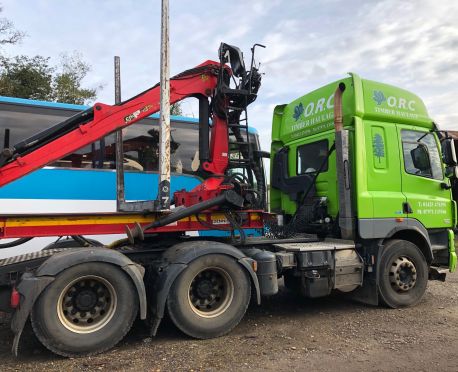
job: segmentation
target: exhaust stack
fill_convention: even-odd
[[[338,190],[339,206],[339,225],[342,239],[354,240],[354,222],[351,185],[352,180],[351,173],[351,161],[349,149],[349,131],[343,128],[342,95],[346,88],[344,83],[339,83],[334,95],[334,117],[335,137],[336,163]]]

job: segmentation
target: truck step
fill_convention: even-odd
[[[285,238],[274,239],[267,237],[262,236],[260,237],[247,237],[244,242],[235,243],[234,246],[248,246],[265,245],[269,245],[291,243],[301,243],[318,242],[317,238],[313,235],[303,234],[303,236],[285,239]]]
[[[353,241],[344,240],[336,239],[327,239],[323,241],[309,242],[285,243],[278,243],[272,244],[277,248],[289,252],[325,251],[329,251],[349,249],[355,249],[355,245]]]

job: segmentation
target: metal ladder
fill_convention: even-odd
[[[249,171],[253,158],[253,151],[252,144],[250,140],[248,120],[248,116],[246,108],[242,108],[231,106],[229,105],[227,115],[228,119],[229,139],[229,165],[228,169],[241,168],[244,170],[244,174],[250,178],[252,177]],[[233,140],[230,139],[234,136]]]

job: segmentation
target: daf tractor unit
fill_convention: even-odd
[[[414,305],[423,297],[429,279],[445,280],[446,272],[456,269],[454,234],[457,218],[457,157],[454,140],[436,126],[419,97],[401,88],[362,79],[354,73],[273,110],[271,152],[264,152],[250,140],[246,106],[255,101],[262,79],[253,61],[246,69],[240,49],[221,43],[218,61],[207,61],[170,79],[171,104],[189,96],[199,99],[199,142],[192,168],[199,180],[198,184],[173,192],[171,210],[162,210],[160,200],[126,200],[123,148],[116,148],[116,169],[102,169],[116,178],[117,212],[12,214],[0,212],[0,239],[8,239],[0,248],[10,248],[36,237],[56,237],[56,241],[39,251],[0,259],[0,311],[11,313],[11,327],[14,334],[13,351],[17,355],[23,327],[29,320],[37,337],[44,346],[58,355],[75,356],[99,353],[112,347],[126,335],[135,319],[144,320],[154,336],[166,312],[182,332],[199,340],[228,334],[242,319],[250,302],[261,305],[263,297],[277,294],[280,280],[299,296],[317,298],[339,291],[368,304],[397,308]],[[159,85],[116,105],[97,104],[13,146],[6,144],[0,156],[0,185],[12,188],[44,166],[55,164],[82,148],[147,117],[159,110]],[[105,246],[90,237],[124,233],[124,238]],[[270,180],[266,182],[262,159],[270,157]]]

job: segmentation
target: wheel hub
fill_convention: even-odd
[[[117,297],[113,287],[106,279],[96,276],[85,276],[77,279],[68,284],[61,293],[57,305],[57,314],[62,324],[71,331],[78,333],[88,333],[96,331],[108,323],[111,319],[115,311],[117,304]]]
[[[88,311],[92,309],[96,306],[97,302],[97,294],[92,291],[85,290],[78,294],[75,299],[75,306],[80,310]]]
[[[232,280],[225,270],[218,268],[208,268],[198,273],[192,281],[189,290],[189,302],[192,309],[195,313],[203,317],[215,317],[222,314],[229,306],[232,301],[234,290]]]
[[[196,293],[199,298],[203,299],[207,298],[212,295],[213,286],[210,280],[203,280],[199,282],[198,282],[196,286]]]
[[[410,290],[415,286],[417,278],[417,272],[415,266],[411,260],[406,257],[398,257],[392,264],[390,270],[390,282],[393,287],[399,292],[406,292]]]

